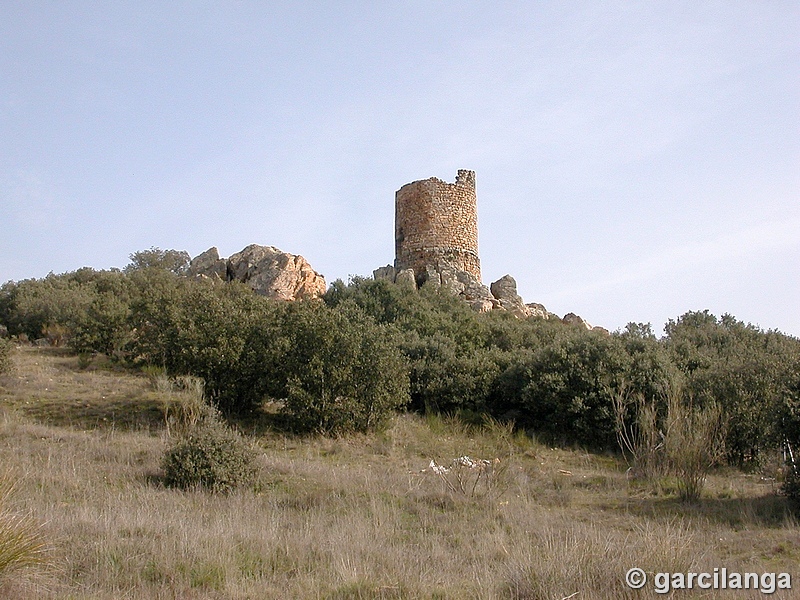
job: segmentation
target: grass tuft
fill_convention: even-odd
[[[16,488],[15,481],[11,475],[7,473],[0,476],[0,579],[6,578],[15,571],[45,567],[49,562],[48,547],[39,524],[28,514],[22,514],[13,510],[9,505],[11,496]]]

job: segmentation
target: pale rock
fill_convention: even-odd
[[[582,318],[574,313],[568,313],[563,317],[562,322],[566,324],[571,325],[580,326],[586,328],[587,330],[591,330],[592,326]]]
[[[480,283],[470,274],[466,272],[459,273],[459,278],[465,285],[464,291],[461,295],[469,302],[471,306],[480,312],[485,312],[486,307],[491,305],[491,309],[501,308],[498,300],[493,297],[488,287]],[[465,282],[466,277],[470,280]]]
[[[531,316],[536,318],[547,319],[554,318],[552,317],[558,318],[557,316],[547,310],[543,304],[537,303],[527,303],[526,306],[530,312]]]
[[[393,283],[396,281],[397,273],[395,267],[391,265],[386,266],[373,270],[373,280],[387,280]]]
[[[431,287],[436,287],[438,288],[441,284],[441,276],[436,266],[435,265],[427,264],[425,273],[422,280],[424,285]]]
[[[517,287],[515,279],[511,275],[506,275],[497,281],[491,284],[490,289],[492,294],[499,302],[501,307],[519,318],[526,318],[531,316],[531,312],[517,292]]]
[[[246,284],[257,293],[272,298],[284,300],[292,300],[316,298],[325,293],[326,287],[324,277],[316,272],[302,256],[290,254],[271,246],[263,246],[252,244],[230,257],[227,261],[220,259],[216,248],[211,248],[191,261],[189,274],[198,277],[218,278],[227,281],[238,281]]]
[[[417,284],[415,274],[413,269],[409,268],[405,269],[402,269],[397,272],[395,278],[395,282],[398,286],[405,287],[411,289],[417,289]]]
[[[466,271],[454,267],[448,263],[441,263],[438,267],[441,273],[442,286],[447,282],[447,289],[453,294],[463,298],[470,306],[474,310],[478,312],[487,312],[499,307],[499,302],[493,297],[489,288],[476,279],[474,275]]]
[[[441,264],[438,268],[441,287],[450,294],[456,296],[464,294],[466,287],[465,283],[459,280],[459,270],[448,264]]]
[[[207,278],[217,281],[226,281],[227,277],[227,264],[225,260],[220,258],[217,247],[213,247],[194,258],[190,263],[188,272],[189,276],[203,279]]]
[[[269,268],[277,259],[278,255],[283,254],[280,250],[272,246],[263,246],[255,244],[250,244],[241,251],[230,256],[227,263],[228,280],[247,283],[261,270],[262,266]]]
[[[423,285],[437,287],[455,296],[463,298],[470,306],[474,310],[478,312],[485,312],[499,307],[499,302],[493,297],[489,288],[482,284],[471,274],[442,259],[433,264],[426,265],[425,271],[422,275]]]
[[[283,252],[274,247],[251,245],[228,259],[228,274],[230,279],[244,282],[257,293],[276,299],[289,300],[316,298],[325,293],[326,287],[324,278],[314,270],[304,257]]]
[[[471,300],[467,301],[470,307],[476,312],[481,313],[489,312],[493,310],[497,307],[493,301],[486,299],[479,299]]]

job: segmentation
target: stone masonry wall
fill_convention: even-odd
[[[396,250],[395,268],[399,269],[413,268],[418,277],[425,272],[427,265],[436,265],[442,260],[461,270],[468,272],[480,282],[481,278],[478,250],[477,207],[475,188],[475,172],[466,170],[459,170],[454,184],[432,178],[407,184],[396,192],[396,211],[395,228]]]

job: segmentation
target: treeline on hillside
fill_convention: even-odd
[[[477,315],[463,301],[434,289],[410,290],[386,282],[359,278],[333,284],[322,301],[285,303],[260,297],[241,284],[219,284],[182,277],[184,254],[153,249],[135,255],[126,270],[98,271],[86,268],[70,273],[4,284],[0,290],[0,322],[12,335],[67,344],[79,354],[103,353],[131,366],[157,365],[171,374],[202,377],[208,398],[224,411],[242,413],[256,408],[268,399],[279,400],[295,429],[306,431],[364,431],[379,427],[394,410],[456,412],[469,419],[486,415],[510,421],[554,443],[573,443],[596,449],[616,448],[620,406],[632,413],[647,405],[663,418],[669,397],[679,392],[687,406],[716,406],[724,419],[726,456],[735,465],[754,463],[786,442],[800,444],[800,340],[774,331],[764,331],[726,315],[720,318],[706,312],[689,312],[666,325],[666,335],[658,340],[647,324],[630,324],[622,331],[610,334],[543,319],[521,320],[497,311]],[[627,414],[628,423],[636,423],[637,414]]]

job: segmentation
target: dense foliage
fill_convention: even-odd
[[[212,421],[195,428],[171,447],[163,457],[162,464],[165,474],[165,482],[168,486],[186,489],[197,486],[206,488],[214,492],[230,492],[236,488],[252,483],[256,473],[254,458],[255,453],[244,438],[220,422]]]
[[[152,247],[148,250],[138,251],[133,253],[129,257],[131,261],[124,271],[129,272],[142,269],[155,268],[167,270],[177,274],[183,274],[187,272],[189,267],[190,257],[186,251],[168,250],[163,250],[157,247]]]
[[[431,287],[417,291],[383,281],[355,278],[348,284],[335,281],[322,301],[287,303],[261,298],[239,283],[219,284],[186,278],[184,253],[154,249],[131,255],[133,262],[122,271],[81,270],[38,280],[5,283],[0,290],[0,323],[13,335],[68,344],[80,353],[103,353],[131,366],[158,365],[172,375],[191,375],[204,379],[207,397],[224,412],[250,411],[268,399],[277,400],[293,427],[301,431],[365,431],[379,427],[393,411],[406,406],[412,410],[454,413],[478,420],[486,415],[505,420],[556,443],[574,443],[593,448],[616,447],[614,401],[622,396],[642,400],[625,404],[627,411],[649,406],[657,422],[664,422],[669,391],[680,387],[686,405],[718,408],[724,425],[727,461],[739,465],[756,464],[766,453],[787,443],[800,446],[800,341],[775,331],[765,331],[724,314],[720,319],[706,312],[690,312],[666,324],[664,338],[657,338],[648,324],[632,324],[613,335],[547,319],[518,319],[506,313],[477,314],[457,298]]]
[[[0,339],[0,375],[10,370],[11,366],[11,360],[10,355],[12,347],[11,343],[4,339]]]

